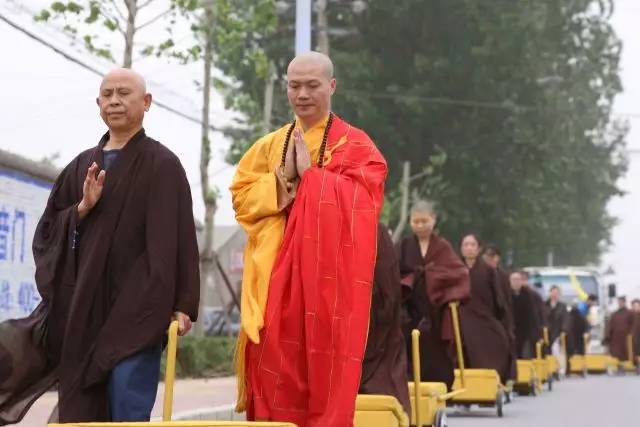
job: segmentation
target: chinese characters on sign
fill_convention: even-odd
[[[0,321],[12,318],[18,318],[28,316],[41,300],[34,280],[35,266],[31,249],[31,244],[38,220],[44,209],[51,185],[20,173],[0,170]]]

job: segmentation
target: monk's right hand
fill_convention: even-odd
[[[295,145],[294,141],[290,141],[287,148],[287,152],[285,156],[285,165],[283,173],[285,178],[290,181],[294,180],[297,176],[297,169],[295,153]]]
[[[98,171],[98,165],[94,161],[88,169],[86,177],[83,186],[83,197],[78,206],[78,212],[80,219],[83,219],[91,210],[100,199],[104,185],[106,173],[103,169],[96,175]]]

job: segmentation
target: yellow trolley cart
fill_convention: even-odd
[[[454,393],[447,393],[447,384],[438,382],[421,382],[420,352],[419,345],[420,333],[417,329],[413,329],[412,336],[413,382],[409,382],[409,392],[412,410],[411,419],[411,425],[418,427],[428,426],[437,427],[447,427],[446,405],[446,401],[451,398]],[[419,383],[419,387],[414,386]]]
[[[528,395],[537,396],[538,392],[538,385],[537,374],[533,360],[521,359],[517,359],[517,377],[514,386],[515,391],[522,395]]]
[[[586,334],[585,345],[585,366],[588,373],[613,375],[618,372],[619,360],[607,354],[597,353],[587,353],[588,345],[590,339],[588,334]]]
[[[502,418],[506,394],[506,388],[502,385],[498,372],[491,369],[465,369],[462,351],[462,342],[458,312],[458,303],[450,303],[450,307],[456,339],[457,347],[459,369],[455,369],[455,378],[453,386],[453,392],[455,393],[449,401],[455,405],[466,405],[477,404],[482,407],[495,407],[497,416]]]

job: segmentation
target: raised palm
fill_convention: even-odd
[[[81,202],[81,207],[87,211],[91,210],[96,205],[100,198],[102,193],[106,176],[106,172],[102,170],[97,174],[99,166],[94,162],[88,169],[86,177],[83,184],[83,198]]]

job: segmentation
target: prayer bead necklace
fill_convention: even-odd
[[[323,167],[324,157],[325,152],[327,143],[328,136],[333,120],[334,114],[330,112],[324,132],[320,148],[317,162],[317,166],[321,168]],[[287,132],[282,154],[281,161],[281,167],[284,171],[286,160],[286,155],[292,133],[296,125],[295,119],[291,124]]]

